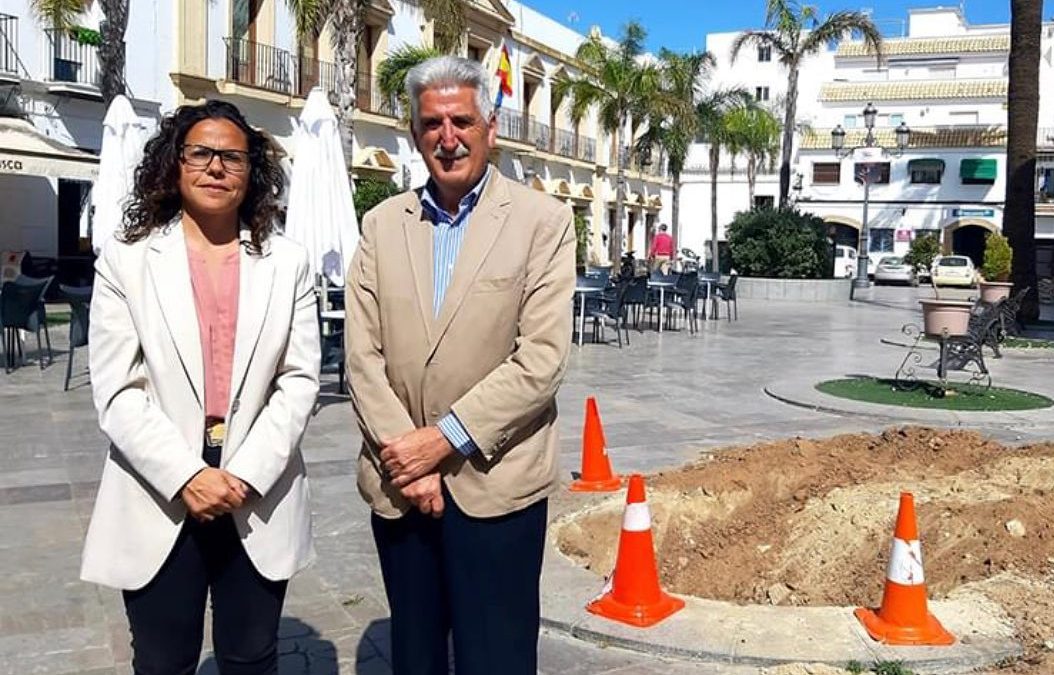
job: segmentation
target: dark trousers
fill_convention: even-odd
[[[372,516],[372,525],[391,613],[392,666],[394,675],[446,675],[449,671],[448,637],[452,634],[456,675],[536,675],[540,609],[539,583],[547,518],[547,500],[540,501],[520,511],[497,518],[477,519],[463,513],[444,489],[445,512],[438,520],[414,510],[394,521]]]
[[[207,593],[211,593],[213,616],[213,644],[220,672],[224,675],[268,675],[277,673],[277,632],[287,581],[268,581],[257,572],[241,544],[232,518],[228,515],[203,524],[188,518],[169,557],[153,580],[142,589],[123,593],[132,636],[133,668],[136,675],[190,675],[196,672],[201,652]]]

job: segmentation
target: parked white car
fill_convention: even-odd
[[[834,278],[855,278],[857,262],[857,252],[855,248],[843,245],[837,245],[834,258],[833,275]]]
[[[960,255],[939,256],[935,261],[932,270],[932,280],[935,286],[952,286],[973,287],[977,281],[977,272],[972,261],[969,257]]]
[[[918,283],[915,271],[911,265],[905,263],[902,256],[889,256],[887,255],[880,258],[876,266],[874,276],[874,280],[876,284],[883,283],[898,283],[917,286]]]

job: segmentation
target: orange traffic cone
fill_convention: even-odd
[[[859,607],[854,612],[872,638],[886,644],[895,645],[952,645],[956,640],[927,609],[927,595],[913,497],[911,493],[905,492],[900,494],[900,503],[882,602],[879,611]]]
[[[579,492],[610,492],[621,488],[621,478],[613,473],[607,453],[606,442],[595,398],[589,397],[586,402],[586,414],[582,450],[582,470],[579,478],[571,483],[569,490]]]
[[[667,594],[660,588],[652,538],[650,512],[645,498],[644,481],[641,475],[635,474],[630,477],[623,523],[618,549],[615,570],[605,586],[602,595],[589,603],[586,608],[590,612],[606,618],[640,627],[647,627],[659,622],[684,607],[684,601]]]

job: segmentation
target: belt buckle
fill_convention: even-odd
[[[225,439],[226,432],[226,428],[225,424],[221,422],[213,425],[205,429],[206,444],[210,447],[222,447]]]

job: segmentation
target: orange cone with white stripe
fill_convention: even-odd
[[[605,438],[595,398],[589,397],[586,402],[586,413],[583,437],[582,456],[582,470],[579,478],[571,483],[569,490],[577,492],[610,492],[620,489],[622,482],[621,477],[613,473],[607,451]]]
[[[940,646],[953,644],[956,640],[927,609],[927,594],[913,497],[911,493],[903,492],[900,496],[900,503],[881,607],[877,612],[866,608],[858,608],[854,612],[872,638],[886,644],[895,645],[925,645]]]
[[[666,594],[660,587],[651,531],[650,512],[646,501],[643,476],[635,473],[629,480],[624,518],[618,549],[615,569],[602,594],[587,605],[587,611],[603,617],[639,627],[654,625],[684,607],[684,601]]]

